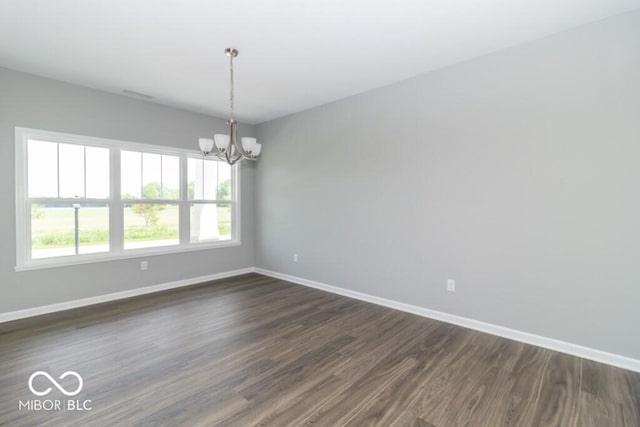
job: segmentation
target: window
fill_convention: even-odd
[[[193,151],[20,128],[16,128],[16,196],[17,270],[151,254],[194,250],[239,244],[238,166],[203,158]]]

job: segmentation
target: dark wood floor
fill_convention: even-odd
[[[387,426],[640,426],[640,374],[631,372],[258,275],[249,275],[174,291],[34,318],[0,325],[0,426],[48,425],[109,426],[143,425],[300,426],[380,425]],[[43,369],[57,379],[64,371],[75,370],[84,378],[84,387],[79,395],[68,398],[41,376],[33,383],[38,392],[52,386],[51,394],[39,398],[31,394],[27,385],[30,374]],[[91,400],[91,411],[19,411],[19,402],[32,399]],[[58,382],[68,391],[78,387],[73,377]]]

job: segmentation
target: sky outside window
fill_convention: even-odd
[[[105,199],[109,197],[110,188],[109,155],[109,149],[103,148],[43,141],[30,140],[28,144],[28,191],[29,197],[36,198],[40,197],[51,198],[90,198]]]

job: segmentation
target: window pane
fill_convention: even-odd
[[[231,166],[226,163],[218,162],[218,173],[217,196],[217,200],[231,200],[232,196],[231,177]]]
[[[143,186],[142,191],[142,197],[145,199],[161,199],[161,155],[149,153],[142,153],[142,182]]]
[[[79,253],[81,254],[103,252],[109,252],[109,209],[107,205],[85,205],[81,204],[79,211],[79,238],[80,242]]]
[[[162,199],[179,199],[179,157],[174,156],[162,155]]]
[[[57,143],[41,141],[28,140],[28,193],[29,197],[58,197],[58,184]]]
[[[109,209],[107,205],[66,204],[51,204],[43,205],[33,204],[31,210],[31,237],[32,259],[46,258],[79,254],[103,252],[109,251]],[[75,216],[76,208],[78,213],[78,219],[77,226]],[[78,246],[76,249],[76,231],[78,238]]]
[[[231,240],[231,226],[232,210],[231,205],[227,204],[203,203],[192,203],[190,211],[190,240],[192,243],[201,242],[227,240]]]
[[[203,160],[201,159],[188,158],[188,196],[189,200],[202,200],[203,196],[203,175]]]
[[[218,169],[218,165],[220,162],[208,160],[204,160],[204,174],[203,178],[204,182],[203,192],[204,200],[216,200],[216,192]]]
[[[69,144],[58,144],[59,154],[59,196],[64,198],[85,197],[84,184],[84,172],[85,168],[84,159],[84,146]]]
[[[174,245],[179,244],[179,212],[177,204],[137,203],[126,203],[124,209],[124,249],[130,249]]]
[[[188,182],[189,200],[231,200],[232,193],[231,184],[231,166],[223,162],[212,160],[208,160],[188,158]]]
[[[86,198],[108,198],[110,191],[110,172],[109,149],[94,147],[86,147]]]
[[[137,152],[125,151],[121,151],[121,191],[122,199],[137,199],[142,197],[142,183],[141,179],[142,175],[142,166],[141,153]]]

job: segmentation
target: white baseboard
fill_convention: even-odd
[[[197,277],[171,282],[139,288],[92,297],[65,302],[31,308],[10,312],[0,313],[0,323],[56,312],[127,298],[182,287],[193,285],[209,281],[231,277],[254,272],[254,267],[250,267],[241,269]]]
[[[255,272],[264,275],[371,303],[487,333],[587,359],[633,371],[640,372],[640,360],[521,331],[472,319],[383,298],[306,279],[259,268],[250,267],[241,269],[192,278],[98,296],[4,313],[0,313],[0,323],[112,301],[193,285],[201,283]]]
[[[640,372],[640,360],[554,339],[480,321],[391,300],[322,283],[255,267],[254,272],[264,275],[356,299],[452,324],[525,343],[610,365],[636,372]]]

